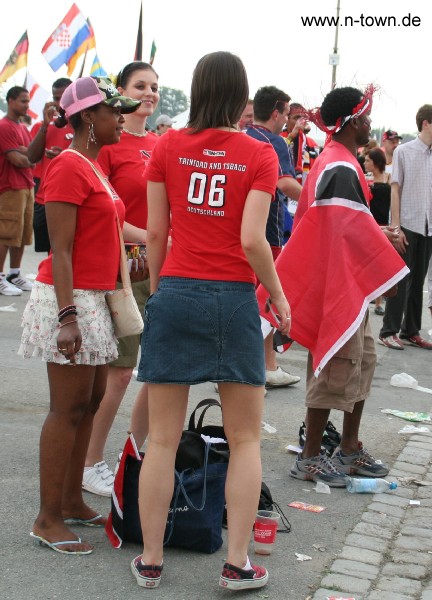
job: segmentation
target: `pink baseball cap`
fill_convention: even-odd
[[[122,114],[132,113],[140,106],[141,102],[120,94],[112,81],[106,77],[81,77],[68,86],[64,92],[60,101],[60,105],[65,111],[67,118],[85,109],[101,103],[116,108],[120,108]]]

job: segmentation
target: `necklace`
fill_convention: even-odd
[[[123,131],[133,136],[138,137],[145,137],[148,133],[148,131],[146,129],[144,133],[138,133],[132,132],[127,129],[124,127],[123,126]]]

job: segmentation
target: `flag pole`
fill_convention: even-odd
[[[155,40],[153,40],[150,54],[149,63],[151,65],[153,65],[154,60],[156,52],[156,47]]]
[[[143,13],[143,9],[142,0],[141,2],[139,18],[139,23],[137,37],[135,52],[134,59],[136,61],[142,61],[143,39],[142,23]]]
[[[86,50],[84,54],[84,56],[80,71],[78,78],[79,76],[79,78],[83,77],[83,74],[86,60],[89,47],[87,42]]]
[[[336,85],[336,73],[337,67],[339,63],[338,46],[339,19],[340,7],[340,0],[338,0],[337,3],[336,14],[337,12],[336,23],[335,36],[333,52],[332,57],[332,74],[331,89],[333,90]]]

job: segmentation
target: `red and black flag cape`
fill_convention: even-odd
[[[338,142],[330,141],[319,156],[307,179],[300,198],[291,237],[275,264],[286,296],[291,306],[292,322],[290,337],[311,351],[315,376],[319,374],[329,360],[352,336],[361,324],[370,301],[392,287],[410,271],[373,218],[368,207],[369,193],[367,183],[357,160],[347,148]],[[269,293],[260,285],[257,293],[261,316],[277,326],[274,317],[264,309]]]

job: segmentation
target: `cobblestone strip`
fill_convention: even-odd
[[[347,597],[357,600],[432,600],[432,486],[418,486],[414,480],[432,483],[432,432],[412,435],[390,471],[388,479],[398,480],[398,489],[387,494],[375,494],[358,523],[347,537],[341,552],[331,565],[328,573],[322,580],[319,588],[313,596],[313,600],[326,600],[330,597]],[[412,504],[413,499],[421,504]]]

